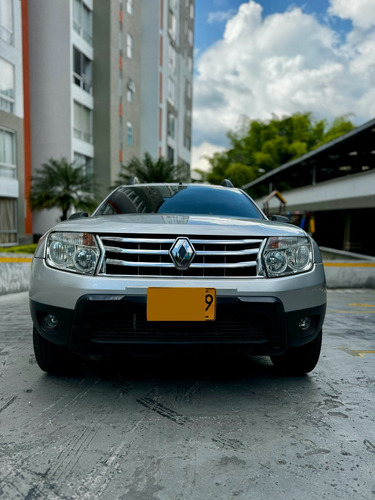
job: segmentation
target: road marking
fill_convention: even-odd
[[[334,313],[353,314],[364,314],[362,315],[371,314],[375,314],[375,311],[363,310],[329,310],[331,309],[327,310],[327,313]]]
[[[348,304],[349,306],[358,307],[375,307],[375,304],[365,304],[355,303],[352,303]]]
[[[339,349],[355,357],[364,357],[363,354],[375,354],[375,350],[354,350],[349,348],[343,347],[339,347]]]
[[[325,262],[324,265],[326,267],[375,267],[375,263],[361,262],[360,263],[356,262]]]
[[[22,257],[0,257],[0,263],[30,263],[32,262],[32,258]]]

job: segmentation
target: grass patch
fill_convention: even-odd
[[[0,247],[0,253],[21,253],[34,254],[37,244],[32,244],[28,245],[24,245],[11,247]]]

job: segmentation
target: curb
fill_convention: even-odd
[[[324,266],[327,284],[327,288],[375,288],[375,261],[354,261],[350,262],[346,261],[335,261],[324,261]]]
[[[22,254],[0,253],[0,296],[3,295],[20,292],[28,290],[31,272],[31,268],[32,256],[29,254]]]

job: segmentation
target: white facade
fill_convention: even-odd
[[[0,244],[14,243],[18,241],[19,226],[23,224],[25,200],[24,186],[23,125],[24,110],[23,93],[22,27],[21,18],[21,3],[17,0],[1,0],[0,5]]]
[[[62,1],[39,0],[31,3],[29,11],[29,28],[31,116],[32,166],[34,172],[51,158],[58,159],[64,157],[69,161],[91,162],[94,155],[92,128],[92,112],[94,104],[92,89],[85,81],[81,71],[77,71],[77,60],[85,63],[85,67],[92,65],[93,58],[92,39],[92,0],[70,0]],[[59,212],[55,210],[34,212],[33,229],[35,234],[42,234],[59,220]],[[82,58],[77,58],[75,54],[80,54]]]

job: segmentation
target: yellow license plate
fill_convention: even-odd
[[[216,319],[216,290],[212,288],[148,288],[147,295],[147,321],[211,321]]]

